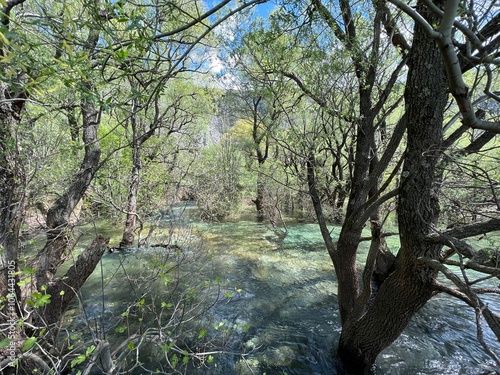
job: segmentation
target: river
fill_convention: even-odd
[[[200,370],[192,369],[187,373],[236,375],[257,374],[275,375],[294,374],[338,374],[338,363],[331,354],[341,334],[336,299],[336,281],[331,262],[324,247],[317,225],[292,220],[288,225],[289,232],[286,237],[278,236],[267,223],[259,223],[247,217],[234,222],[214,223],[199,222],[192,217],[182,222],[191,228],[191,235],[200,238],[208,258],[203,258],[204,266],[194,278],[201,280],[217,280],[223,287],[220,299],[205,316],[205,323],[221,332],[220,326],[227,330],[224,345],[225,354],[216,354],[213,361]],[[382,352],[376,363],[375,374],[436,375],[468,374],[473,375],[484,373],[493,364],[476,339],[475,313],[460,301],[440,294],[423,307],[396,342]],[[102,261],[103,275],[100,267],[82,290],[83,300],[82,304],[90,321],[101,322],[109,337],[114,336],[115,344],[121,339],[111,321],[113,314],[122,312],[117,308],[130,298],[130,287],[117,276],[119,264],[129,264],[128,273],[141,272],[143,265],[138,251],[122,254],[107,254]],[[74,333],[82,329],[81,308],[76,305],[68,314],[67,325]],[[486,340],[498,354],[499,346],[493,336],[486,332]],[[367,246],[362,243],[360,260]],[[164,223],[167,228],[171,218]]]

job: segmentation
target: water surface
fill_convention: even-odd
[[[323,244],[317,225],[297,222],[288,224],[289,234],[285,237],[277,235],[270,226],[250,219],[223,223],[204,223],[191,219],[192,233],[200,238],[209,255],[210,267],[204,267],[197,276],[201,280],[222,280],[225,288],[212,309],[206,324],[230,329],[231,333],[224,342],[226,354],[217,355],[213,363],[197,373],[233,375],[250,374],[338,374],[338,364],[331,354],[340,336],[340,325],[336,299],[337,285],[331,262]],[[383,352],[377,360],[376,374],[440,374],[479,374],[485,371],[485,365],[493,365],[477,341],[474,313],[460,301],[440,294],[430,301],[416,316],[397,341]],[[103,321],[104,329],[113,335],[111,317],[130,296],[130,292],[119,279],[110,275],[117,272],[118,255],[108,254],[103,261],[106,277],[102,278],[99,268],[83,290],[87,315]],[[497,353],[499,348],[493,336],[486,332],[486,339]],[[105,285],[106,301],[101,301],[98,292],[103,281]],[[134,253],[120,255],[121,262],[129,256],[131,265],[136,262]],[[79,320],[76,308],[69,316],[69,321]],[[366,250],[366,244],[362,244],[362,252]],[[498,304],[494,299],[490,304]]]

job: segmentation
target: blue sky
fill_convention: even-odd
[[[276,6],[276,5],[273,1],[269,1],[263,4],[258,4],[256,7],[256,15],[261,17],[266,18]]]

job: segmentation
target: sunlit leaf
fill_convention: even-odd
[[[21,349],[24,353],[25,352],[31,349],[35,344],[37,340],[37,338],[35,337],[30,337],[32,338],[28,338],[23,344]]]
[[[198,337],[200,339],[206,336],[206,335],[208,331],[205,329],[203,329],[199,332]]]
[[[9,338],[7,338],[1,341],[0,342],[0,349],[6,347],[10,345],[8,344],[10,344],[12,340]]]

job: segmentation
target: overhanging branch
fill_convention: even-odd
[[[453,237],[457,239],[463,239],[472,237],[483,234],[489,233],[495,231],[500,230],[500,218],[491,218],[491,219],[481,222],[463,225],[464,226],[458,226],[444,232],[442,235],[448,237]],[[431,234],[430,238],[434,237]]]
[[[455,26],[455,19],[457,15],[459,0],[447,0],[442,14],[442,20],[437,31],[414,9],[407,4],[399,0],[387,0],[410,16],[429,36],[435,40],[441,52],[447,73],[449,88],[451,93],[455,99],[463,119],[463,123],[470,128],[484,130],[500,134],[500,121],[487,121],[478,119],[471,103],[469,89],[465,83],[463,77],[459,58],[452,39],[453,33],[452,27]],[[467,37],[472,38],[471,32],[467,32]],[[476,43],[480,41],[476,37],[474,39]],[[489,61],[486,56],[482,61]]]

